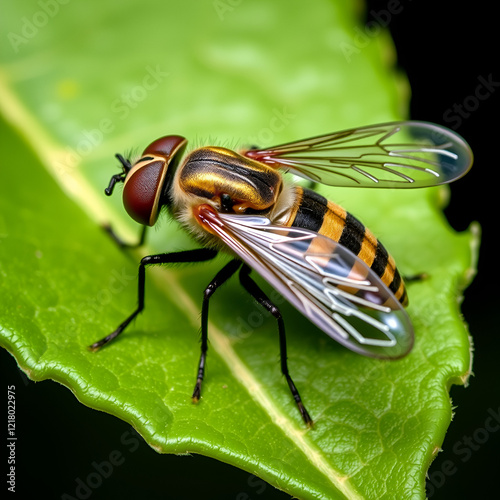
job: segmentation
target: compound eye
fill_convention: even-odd
[[[187,141],[184,137],[175,135],[171,135],[169,136],[165,136],[156,140],[149,145],[143,152],[143,156],[150,154],[164,156],[167,161],[171,159],[178,153],[182,151],[187,143]]]
[[[168,167],[168,162],[160,158],[151,158],[145,157],[144,160],[139,160],[129,173],[125,181],[123,192],[123,202],[126,210],[130,217],[141,224],[151,226],[155,224],[159,214],[159,202]]]
[[[128,173],[124,183],[123,198],[124,205],[129,215],[136,221],[144,225],[154,225],[158,217],[161,204],[168,203],[163,195],[169,192],[173,176],[186,145],[187,141],[183,136],[172,135],[163,137],[154,141],[144,150],[142,158],[136,162]]]

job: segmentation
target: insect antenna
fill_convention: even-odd
[[[120,162],[122,166],[122,173],[113,175],[108,186],[105,190],[105,194],[110,197],[117,182],[124,182],[125,179],[132,166],[129,160],[125,158],[120,154],[116,154],[115,156]]]

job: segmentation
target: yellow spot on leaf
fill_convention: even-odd
[[[74,99],[80,92],[80,86],[76,80],[72,79],[65,79],[58,82],[57,87],[57,97],[63,100],[67,100]]]

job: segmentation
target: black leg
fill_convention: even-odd
[[[148,226],[144,226],[142,227],[138,242],[130,244],[121,239],[112,228],[110,225],[104,225],[103,228],[115,242],[121,248],[125,248],[130,249],[137,248],[143,245],[145,241],[146,234]]]
[[[126,320],[119,325],[117,329],[110,334],[99,341],[88,347],[92,351],[96,351],[111,341],[124,331],[128,324],[144,309],[145,287],[145,266],[177,263],[200,262],[212,259],[218,254],[216,250],[205,248],[192,250],[147,256],[142,259],[139,266],[138,291],[138,307]]]
[[[199,401],[201,393],[201,387],[204,376],[206,358],[208,347],[208,321],[209,301],[214,292],[232,276],[238,269],[241,265],[241,261],[237,259],[234,259],[221,269],[206,288],[204,292],[201,320],[201,353],[198,368],[197,380],[195,386],[192,396],[192,399],[195,403]]]
[[[413,275],[403,276],[403,279],[405,283],[409,283],[423,281],[429,278],[428,274],[424,272]]]
[[[286,379],[293,397],[297,405],[304,422],[311,428],[314,423],[302,402],[300,395],[289,373],[287,363],[287,356],[286,337],[283,319],[279,310],[269,299],[250,276],[251,268],[244,264],[240,272],[240,281],[243,286],[253,298],[276,318],[278,326],[280,349],[281,370]]]

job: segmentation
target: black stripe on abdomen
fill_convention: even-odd
[[[291,226],[307,229],[315,232],[319,232],[323,224],[324,218],[327,211],[327,200],[322,196],[312,191],[304,189],[301,203],[297,210],[294,221],[292,222]]]
[[[350,250],[356,255],[360,253],[364,238],[365,234],[365,226],[357,219],[348,212],[346,214],[345,225],[338,243],[346,247]]]
[[[375,254],[375,258],[371,267],[374,272],[380,277],[384,274],[388,262],[389,256],[387,251],[380,241],[377,240],[377,246]]]

